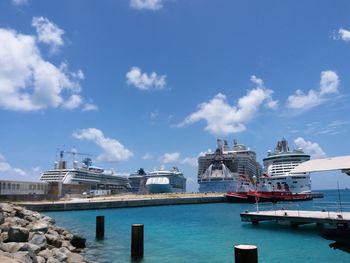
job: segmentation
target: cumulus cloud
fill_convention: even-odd
[[[133,8],[140,10],[144,9],[148,10],[152,10],[154,11],[158,10],[162,8],[162,0],[131,0],[130,2],[130,6]]]
[[[91,103],[88,103],[84,104],[84,105],[82,109],[82,111],[86,112],[87,111],[98,111],[98,106]]]
[[[18,179],[18,177],[22,177],[26,175],[26,172],[19,168],[12,167],[6,160],[4,156],[0,154],[0,172],[1,178],[9,180],[10,179]]]
[[[65,31],[60,28],[54,23],[43,17],[33,17],[32,22],[32,26],[36,28],[36,30],[38,37],[38,41],[46,44],[50,45],[52,53],[53,52],[57,52],[60,46],[64,44],[62,37]]]
[[[176,152],[172,153],[166,153],[162,156],[160,158],[161,162],[165,164],[167,163],[171,163],[178,162],[178,161],[180,157],[180,153]]]
[[[27,5],[28,4],[28,0],[12,0],[13,5],[18,6]]]
[[[310,89],[306,95],[303,91],[299,90],[296,91],[295,94],[289,96],[288,98],[287,107],[292,109],[303,110],[307,110],[315,107],[323,103],[327,100],[328,96],[329,95],[338,93],[339,82],[340,82],[338,75],[333,71],[330,70],[321,72],[321,77],[319,90]]]
[[[306,153],[311,155],[311,157],[316,158],[322,158],[326,157],[326,155],[322,148],[320,147],[318,143],[309,141],[305,141],[305,139],[301,137],[298,137],[298,138],[294,140],[294,142],[297,146],[302,148],[304,151]]]
[[[228,135],[226,134],[241,132],[246,130],[246,126],[255,116],[258,112],[261,106],[264,105],[269,108],[276,109],[278,105],[278,102],[272,99],[272,90],[265,88],[262,80],[252,76],[251,81],[256,84],[256,88],[247,92],[247,94],[238,100],[237,106],[232,106],[229,104],[225,95],[220,93],[208,102],[204,102],[198,106],[198,110],[188,116],[180,123],[176,126],[181,127],[203,120],[207,122],[205,130],[215,135]]]
[[[342,40],[347,42],[350,41],[350,31],[347,30],[343,28],[340,28],[336,34],[334,34],[333,39],[335,40],[342,39]]]
[[[80,83],[84,76],[81,70],[75,72],[69,71],[67,63],[63,63],[58,67],[43,58],[37,44],[37,40],[36,36],[20,34],[13,30],[0,28],[0,108],[17,111],[36,111],[48,108],[54,108],[63,107],[67,109],[73,109],[82,104],[83,100],[80,94],[81,90]]]
[[[102,131],[98,129],[94,128],[89,128],[85,129],[79,130],[73,133],[73,137],[74,137],[80,140],[85,140],[90,141],[94,143],[100,147],[104,152],[98,156],[97,160],[108,162],[117,162],[126,161],[133,157],[133,153],[129,150],[117,140],[111,138],[105,137]]]
[[[158,74],[154,72],[150,73],[152,74],[142,73],[140,68],[136,67],[132,67],[129,72],[127,72],[126,76],[127,80],[127,84],[134,86],[139,89],[141,90],[164,89],[166,84],[166,76],[164,75],[156,75]]]
[[[144,160],[150,160],[154,158],[154,156],[148,153],[147,153],[141,158]]]

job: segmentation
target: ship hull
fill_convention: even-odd
[[[203,192],[201,193],[208,192],[221,192],[225,193],[237,188],[237,182],[233,180],[209,180],[207,181],[199,181],[199,192]]]

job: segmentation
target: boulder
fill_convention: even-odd
[[[73,235],[73,237],[71,241],[70,242],[72,245],[73,246],[77,248],[85,248],[86,246],[86,239],[78,235]]]
[[[51,257],[53,256],[50,250],[48,249],[47,249],[40,251],[38,254],[38,256],[42,257],[47,260]]]
[[[70,263],[76,263],[85,262],[84,258],[79,254],[75,253],[71,253],[69,254],[68,255],[67,262]]]
[[[8,243],[1,243],[0,245],[0,249],[3,251],[11,253],[14,253],[18,251],[23,247],[25,243],[21,242],[17,243],[18,242],[10,242]]]
[[[52,252],[53,255],[55,259],[59,260],[61,262],[66,261],[68,257],[66,254],[59,249],[55,248],[57,249],[53,249]]]
[[[20,249],[20,251],[27,251],[31,250],[35,253],[37,253],[41,250],[40,246],[34,244],[28,243],[24,243],[24,244]]]
[[[8,240],[8,232],[2,232],[0,236],[1,243],[2,242],[7,242]]]
[[[28,240],[29,235],[29,231],[25,228],[21,227],[10,227],[8,233],[8,242],[27,242]]]
[[[35,233],[32,238],[29,242],[30,243],[36,245],[40,247],[40,249],[44,249],[47,245],[47,240],[44,234],[36,233]]]
[[[26,251],[21,251],[17,252],[13,254],[12,254],[14,258],[18,260],[18,262],[23,263],[33,263],[33,262],[28,252]]]
[[[39,256],[37,256],[37,262],[40,263],[45,263],[46,261],[43,257]]]
[[[3,212],[1,210],[0,215],[0,225],[4,223],[5,217]]]
[[[0,262],[3,263],[17,263],[19,262],[15,259],[9,256],[4,255],[0,255]]]
[[[48,263],[61,263],[61,262],[53,257],[52,257],[48,258],[49,259],[45,262]]]
[[[45,234],[46,239],[48,244],[58,248],[61,247],[62,243],[62,242],[59,238],[59,236],[49,234]]]
[[[14,211],[11,205],[6,203],[0,203],[0,211],[3,211],[8,213],[12,213]]]
[[[55,224],[55,220],[48,216],[44,216],[43,219],[45,221],[49,222],[51,224]]]
[[[30,229],[31,227],[30,231],[35,232],[41,232],[46,233],[48,230],[48,224],[44,221],[39,221],[37,222],[36,222],[32,225],[31,225]]]

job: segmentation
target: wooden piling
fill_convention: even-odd
[[[132,227],[131,246],[131,255],[132,259],[139,259],[143,258],[144,252],[144,225],[142,224],[133,224]]]
[[[257,247],[253,245],[235,245],[234,248],[235,259],[235,263],[258,263],[258,256]]]
[[[96,216],[96,238],[99,239],[103,239],[104,237],[104,216]]]

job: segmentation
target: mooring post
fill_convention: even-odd
[[[104,237],[104,216],[96,216],[96,238],[99,239],[103,239]]]
[[[144,252],[144,225],[142,224],[133,224],[132,227],[131,247],[131,255],[132,259],[139,259],[143,258]]]
[[[235,259],[235,263],[258,263],[258,256],[257,247],[253,245],[235,245],[234,248]]]

